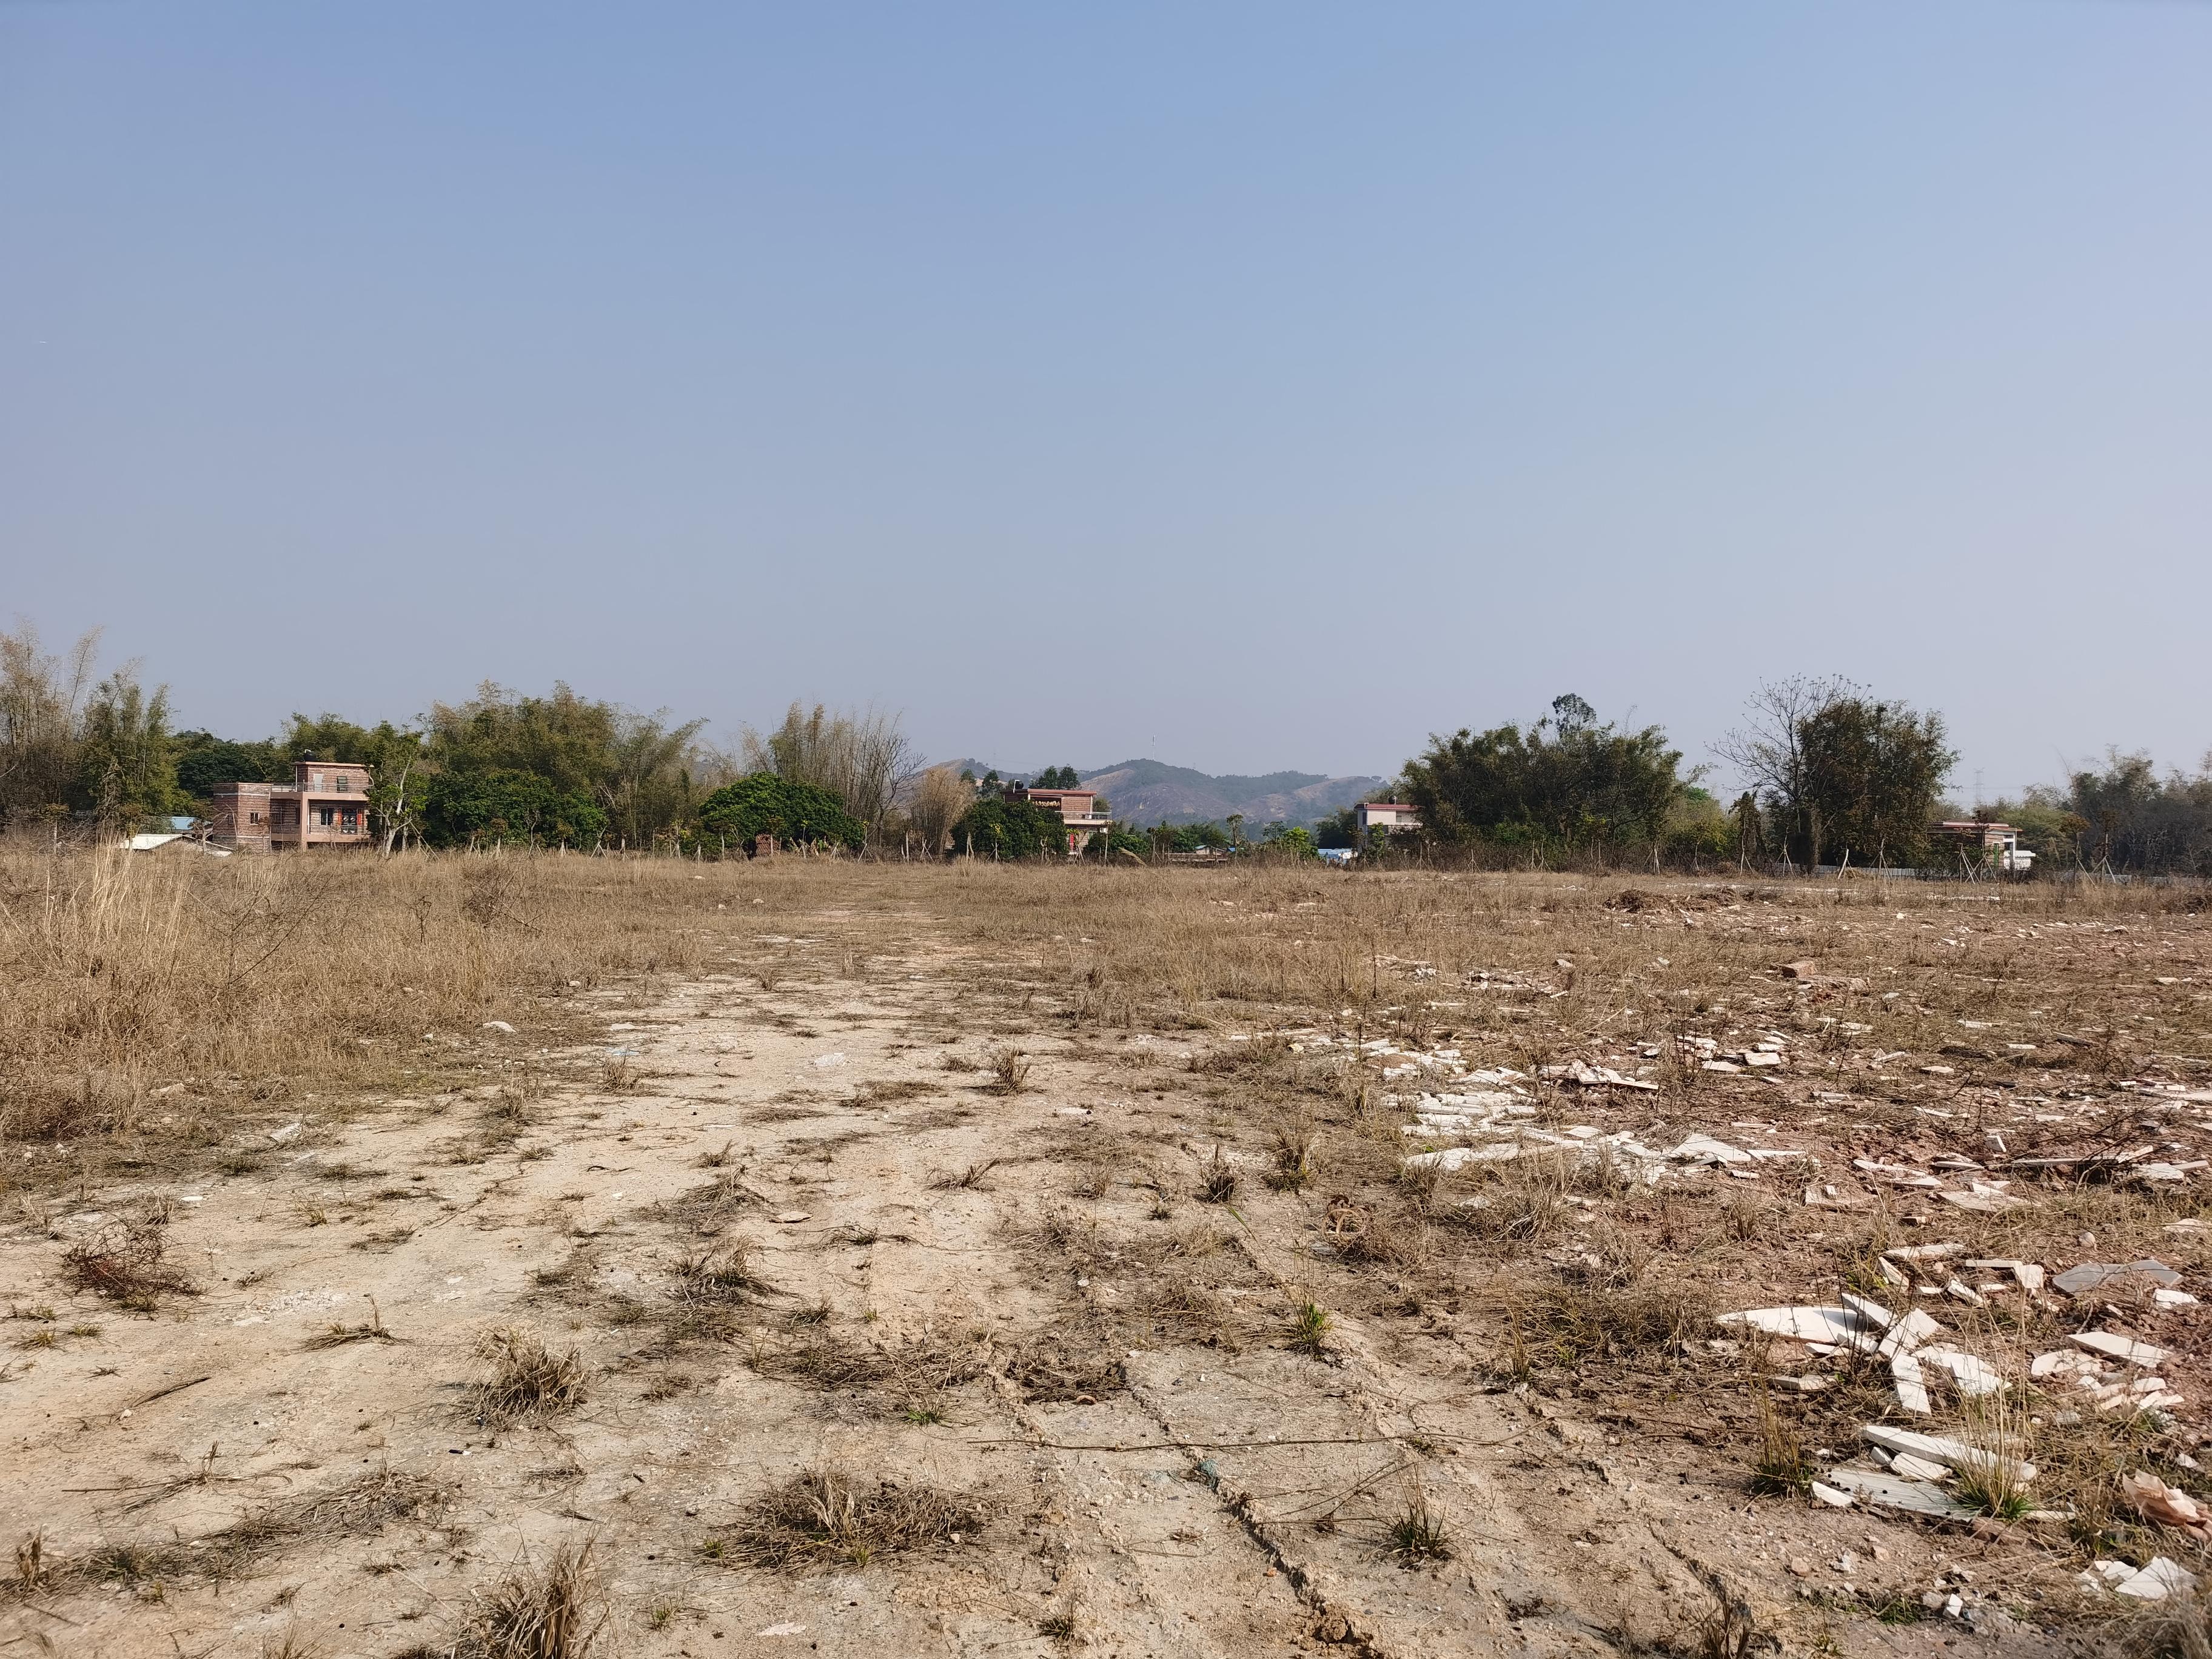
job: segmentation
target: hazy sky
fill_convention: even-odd
[[[758,724],[794,696],[896,706],[929,752],[1094,766],[1140,754],[1217,770],[1389,771],[1431,731],[1533,714],[1566,689],[1707,750],[1759,677],[1831,671],[1949,714],[1964,754],[1957,793],[1997,793],[2117,743],[2192,765],[2212,736],[2212,5],[2103,0],[1406,4],[223,4],[0,3],[0,604],[59,637],[94,624],[171,686],[185,721],[256,735],[295,708],[400,718],[487,677]]]

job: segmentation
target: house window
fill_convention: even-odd
[[[349,806],[341,810],[340,826],[343,832],[349,835],[359,833],[360,824],[359,809]]]
[[[325,806],[318,809],[317,821],[321,826],[329,827],[334,823],[335,809]]]
[[[257,811],[249,813],[249,823],[257,824],[262,823],[262,814]]]

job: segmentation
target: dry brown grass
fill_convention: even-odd
[[[1488,995],[1448,1016],[1459,1042],[1561,1053],[1599,1033],[1628,998],[1678,1027],[1784,957],[1813,958],[1845,989],[1775,989],[1769,1018],[1796,997],[1831,1021],[1867,1025],[1863,1044],[1929,1051],[1959,1040],[1958,1015],[1986,1009],[1992,977],[2008,997],[2064,1009],[2075,1045],[2036,1056],[2094,1076],[2134,1062],[2152,1036],[2133,1034],[2134,987],[1998,931],[2048,924],[2204,932],[2199,890],[2030,884],[1995,889],[1876,883],[1640,882],[1635,909],[1607,908],[1627,886],[1613,877],[1376,871],[1352,875],[1273,864],[1195,876],[1177,869],[680,861],[527,855],[164,858],[14,842],[0,847],[0,975],[11,988],[10,1018],[0,1028],[0,1140],[69,1143],[69,1158],[6,1161],[11,1184],[74,1176],[90,1152],[219,1145],[240,1118],[270,1119],[306,1078],[324,1098],[432,1087],[489,1067],[483,1020],[506,1012],[540,1033],[580,1016],[568,1001],[576,988],[762,958],[758,935],[812,929],[830,953],[892,951],[912,931],[951,917],[987,962],[975,994],[1018,1012],[1041,991],[1073,1006],[1110,985],[1123,1024],[1224,1030],[1343,1008],[1370,1032],[1425,1030],[1440,1016],[1375,949],[1437,966],[1440,988],[1478,970],[1534,985],[1563,977],[1553,959],[1573,959],[1571,983],[1544,1004],[1540,1031],[1516,996]],[[1272,1080],[1295,1069],[1276,1038],[1211,1049],[1237,1076]],[[1990,943],[1984,976],[1959,975],[1957,953],[1939,945],[1963,922]],[[353,969],[332,975],[298,941],[343,927]],[[1024,1087],[1026,1057],[1008,1043],[994,1056],[994,1088]],[[1670,1073],[1686,1091],[1706,1086],[1679,1058]],[[1346,1073],[1328,1085],[1360,1093],[1367,1081]],[[1846,986],[1887,969],[1879,991]]]
[[[608,1614],[605,1596],[592,1562],[593,1544],[559,1548],[541,1571],[523,1565],[477,1598],[456,1640],[444,1650],[415,1650],[420,1655],[439,1654],[441,1659],[585,1659],[605,1628]]]
[[[1733,1429],[1737,1461],[1794,1486],[1805,1447],[1881,1410],[1886,1384],[1854,1375],[1814,1399],[1758,1401],[1734,1367],[1705,1349],[1716,1309],[1826,1294],[1869,1223],[1800,1209],[1806,1176],[1767,1163],[1760,1184],[1672,1167],[1665,1187],[1635,1185],[1606,1155],[1536,1154],[1454,1176],[1401,1169],[1405,1099],[1436,1073],[1385,1078],[1342,1040],[1449,1041],[1474,1065],[1590,1059],[1656,1078],[1656,1094],[1544,1085],[1541,1123],[1557,1133],[1586,1121],[1651,1143],[1695,1130],[1787,1144],[1815,1121],[1824,1170],[1850,1125],[1853,1148],[1978,1147],[2000,1085],[2055,1097],[2112,1092],[2136,1067],[2165,1081],[2212,1059],[2202,1015],[2147,971],[2161,957],[2201,953],[2212,924],[2157,893],[1640,881],[1632,903],[1616,878],[1416,872],[912,867],[784,861],[708,867],[560,858],[129,861],[0,850],[0,965],[22,1012],[0,1033],[0,1180],[53,1218],[63,1192],[128,1163],[158,1176],[196,1157],[250,1171],[270,1127],[310,1113],[328,1122],[355,1102],[483,1083],[460,1109],[472,1134],[511,1133],[537,1117],[540,1097],[578,1089],[656,1090],[670,1079],[601,1068],[604,1022],[618,1005],[578,993],[624,980],[625,1008],[652,1006],[661,975],[719,975],[723,996],[788,1031],[832,1018],[809,999],[912,944],[958,954],[957,991],[925,1039],[963,1049],[938,1082],[860,1084],[851,1100],[793,1091],[744,1127],[925,1092],[957,1094],[975,1136],[933,1154],[952,1212],[997,1214],[1059,1317],[1046,1332],[1017,1324],[999,1346],[876,1340],[760,1284],[741,1240],[691,1255],[669,1250],[663,1285],[626,1303],[598,1283],[580,1256],[556,1275],[575,1313],[736,1343],[726,1361],[790,1383],[805,1410],[941,1422],[963,1404],[992,1409],[989,1367],[1029,1401],[1097,1401],[1122,1389],[1124,1355],[1162,1344],[1294,1346],[1331,1363],[1298,1369],[1336,1389],[1370,1354],[1403,1355],[1420,1322],[1458,1352],[1491,1352],[1500,1370],[1537,1390],[1624,1412],[1658,1392],[1674,1418]],[[720,1534],[726,1559],[787,1567],[856,1562],[969,1531],[962,1499],[854,1480],[836,1470],[792,1483]],[[2053,1257],[2082,1231],[2126,1259],[2199,1248],[2165,1227],[2199,1202],[2188,1194],[2022,1181],[2030,1213],[1970,1219],[1941,1212],[1923,1219],[1984,1255]],[[495,1332],[476,1398],[488,1421],[568,1409],[582,1396],[583,1365],[536,1337]],[[677,1141],[670,1159],[699,1164],[696,1186],[637,1218],[672,1223],[693,1251],[760,1200],[743,1183],[751,1152]],[[86,1288],[146,1305],[186,1287],[126,1284],[114,1267],[172,1272],[151,1220],[78,1248],[70,1274]],[[981,1132],[1003,1119],[1042,1117],[1065,1091],[1136,1097],[1128,1127],[994,1141]],[[362,973],[338,991],[297,966],[289,942],[342,925],[364,951]],[[1789,1039],[1790,1066],[1776,1075],[1700,1070],[1698,1040]],[[343,1232],[372,1171],[334,1169],[312,1192]],[[167,1545],[118,1546],[118,1574],[159,1575]],[[1221,1227],[1177,1231],[1170,1215],[1196,1190]],[[1407,1560],[1436,1558],[1442,1515],[1408,1531]],[[2139,1139],[2139,1094],[2097,1133]],[[975,1085],[1054,1098],[1011,1109],[975,1099]],[[515,1057],[539,1047],[574,1055],[541,1078]],[[937,1310],[888,1305],[900,1329],[931,1329]],[[763,962],[779,1000],[729,983]],[[1813,959],[1823,982],[1784,980],[1779,962]],[[2014,1152],[2071,1127],[2017,1130]],[[652,1378],[648,1400],[697,1380]],[[1910,1051],[1886,1078],[1869,1056]],[[2077,1511],[2094,1506],[2087,1452]],[[344,1326],[325,1341],[386,1334]]]
[[[152,1312],[168,1297],[197,1294],[197,1288],[189,1277],[167,1261],[167,1233],[162,1224],[135,1224],[70,1247],[63,1255],[63,1270],[76,1289],[97,1294],[134,1311]]]
[[[234,1578],[257,1563],[287,1550],[349,1538],[373,1536],[389,1522],[439,1521],[453,1498],[453,1487],[441,1481],[380,1468],[341,1486],[256,1509],[231,1526],[187,1541],[173,1537],[155,1540],[110,1542],[77,1557],[57,1557],[36,1534],[23,1540],[17,1552],[18,1580],[8,1589],[14,1594],[81,1589],[102,1582],[192,1583]]]
[[[538,1335],[517,1327],[502,1327],[486,1333],[478,1341],[477,1352],[485,1372],[471,1388],[469,1399],[479,1421],[494,1427],[562,1413],[582,1403],[587,1394],[585,1368],[575,1349],[556,1355]]]
[[[842,1563],[863,1567],[879,1557],[908,1553],[978,1537],[988,1522],[988,1510],[977,1501],[921,1486],[863,1479],[834,1465],[814,1468],[768,1494],[710,1539],[702,1552],[709,1559],[730,1564],[796,1570]]]

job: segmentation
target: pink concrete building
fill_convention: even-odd
[[[295,781],[289,784],[240,782],[219,786],[211,794],[209,840],[216,844],[263,851],[315,847],[367,847],[372,844],[367,794],[372,778],[371,769],[362,764],[302,761],[294,763]]]
[[[1110,830],[1111,815],[1097,811],[1097,792],[1079,788],[1026,788],[1017,787],[1005,792],[1008,799],[1024,799],[1056,810],[1067,830],[1067,849],[1071,856],[1080,855],[1093,836]]]

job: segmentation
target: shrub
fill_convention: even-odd
[[[433,778],[425,791],[421,819],[425,839],[435,846],[465,846],[495,842],[513,844],[564,842],[586,847],[597,843],[606,831],[607,814],[586,794],[559,790],[551,781],[536,774],[506,768],[443,773]]]
[[[769,834],[784,844],[836,844],[858,851],[865,841],[865,827],[846,810],[844,801],[834,793],[763,771],[752,774],[707,796],[696,816],[702,842],[714,837],[749,848],[759,834]]]
[[[954,827],[951,841],[954,852],[1004,859],[1065,855],[1067,842],[1066,829],[1057,811],[1031,802],[984,798],[972,805]]]

